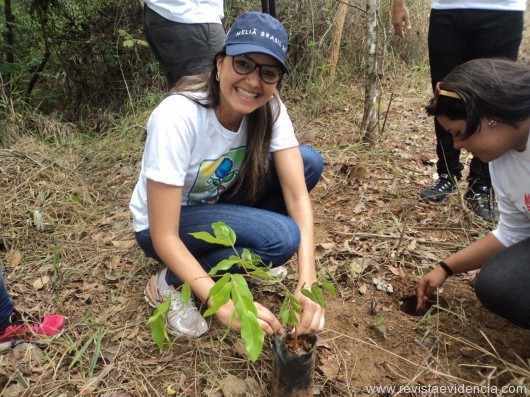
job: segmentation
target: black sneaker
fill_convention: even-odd
[[[427,203],[434,204],[441,204],[446,200],[448,196],[457,192],[457,187],[454,181],[449,175],[445,174],[441,174],[439,178],[434,185],[422,191],[420,195],[422,200]]]
[[[466,192],[465,197],[468,204],[471,208],[473,212],[486,221],[491,222],[495,222],[498,218],[497,212],[491,202],[490,193],[488,187],[484,186],[479,187],[474,187]]]

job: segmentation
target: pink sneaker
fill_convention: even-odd
[[[55,314],[46,315],[41,318],[25,317],[15,310],[10,317],[10,323],[6,329],[0,334],[0,349],[3,349],[14,346],[17,344],[28,341],[41,336],[52,336],[58,334],[64,327],[67,321],[66,316]]]

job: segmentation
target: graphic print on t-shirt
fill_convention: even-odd
[[[246,152],[246,147],[239,147],[241,148],[232,149],[227,153],[215,160],[204,160],[199,167],[198,174],[194,184],[190,191],[188,198],[188,204],[209,204],[216,203],[219,199],[220,195],[230,187],[237,179],[238,174]]]

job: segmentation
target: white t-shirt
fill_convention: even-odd
[[[448,9],[477,9],[490,10],[513,11],[526,11],[526,0],[433,0],[432,4],[432,8],[441,10]]]
[[[223,0],[144,0],[144,3],[151,9],[160,15],[167,19],[175,22],[188,24],[201,23],[217,23],[221,24],[221,21],[224,17]]]
[[[242,123],[238,132],[233,132],[226,129],[220,124],[213,109],[203,107],[182,95],[173,95],[164,99],[151,114],[147,124],[147,134],[140,175],[131,199],[130,206],[133,217],[133,228],[135,232],[149,228],[147,209],[146,183],[148,179],[170,185],[183,187],[182,202],[176,205],[191,205],[217,202],[221,194],[237,181],[240,167],[246,152],[246,118]],[[273,106],[280,107],[279,117],[274,124],[270,152],[298,146],[292,123],[282,102],[277,103],[273,98]]]
[[[530,150],[527,145],[527,149],[523,152],[518,152],[514,150],[509,151],[499,158],[489,163],[490,174],[492,181],[492,185],[498,200],[498,205],[500,217],[498,227],[492,232],[498,240],[507,247],[524,239],[530,237]]]

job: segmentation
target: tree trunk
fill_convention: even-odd
[[[11,0],[4,0],[4,8],[5,18],[6,24],[4,34],[4,38],[7,50],[6,53],[6,63],[14,63],[14,55],[13,51],[14,39],[14,26],[15,18],[12,9],[11,4]]]
[[[29,83],[24,96],[24,102],[28,102],[30,98],[32,92],[40,77],[40,73],[42,73],[46,65],[51,54],[51,48],[50,41],[48,35],[47,29],[48,19],[48,13],[50,2],[46,1],[42,1],[36,9],[36,13],[35,14],[40,24],[45,50],[40,62],[37,68],[33,68],[29,71],[32,73],[32,77]]]
[[[366,28],[367,54],[367,74],[365,84],[365,98],[363,119],[361,128],[363,132],[363,140],[372,146],[377,140],[377,133],[376,129],[378,125],[377,112],[377,102],[379,94],[379,87],[377,55],[377,42],[378,12],[379,4],[378,0],[367,0],[367,10],[366,17],[367,23]]]
[[[330,52],[329,65],[329,76],[330,82],[334,82],[338,60],[340,52],[340,47],[345,19],[348,7],[349,0],[344,0],[344,2],[339,2],[339,6],[335,22],[333,26],[332,33]]]
[[[14,55],[13,51],[14,43],[14,25],[15,19],[14,15],[12,11],[11,0],[4,0],[5,29],[3,33],[6,51],[5,54],[5,62],[8,64],[14,64]],[[10,95],[11,89],[11,72],[6,72],[3,77],[3,81],[0,81],[5,88],[5,93],[9,99]]]

